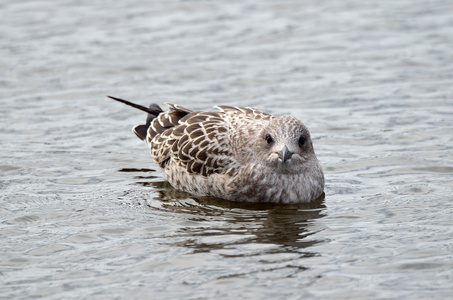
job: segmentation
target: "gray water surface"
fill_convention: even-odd
[[[233,1],[213,2],[191,1],[41,1],[1,1],[0,40],[0,298],[9,299],[42,298],[53,299],[442,299],[453,298],[453,5],[451,1]],[[106,98],[106,94],[126,98],[142,104],[172,102],[194,109],[208,109],[217,104],[251,106],[276,115],[290,114],[303,120],[311,130],[315,149],[326,175],[325,197],[320,202],[303,206],[243,205],[217,199],[197,198],[173,189],[152,162],[148,149],[129,129],[147,118],[143,113]]]

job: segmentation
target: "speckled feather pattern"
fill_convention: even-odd
[[[299,203],[313,201],[322,194],[324,186],[324,175],[313,150],[312,143],[305,125],[294,117],[284,116],[278,118],[252,108],[225,106],[215,106],[219,111],[193,111],[174,104],[168,104],[169,111],[159,113],[150,123],[144,139],[150,147],[152,157],[157,165],[163,169],[166,177],[173,187],[199,196],[213,196],[235,201],[254,202]],[[277,158],[278,150],[284,146],[292,149],[291,153],[295,153],[289,161],[283,162]],[[301,135],[308,139],[304,145],[294,146]],[[264,141],[271,134],[276,141],[271,144]],[[140,138],[137,128],[145,125],[137,125],[134,130]]]

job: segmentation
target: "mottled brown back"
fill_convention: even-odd
[[[150,146],[153,159],[160,167],[165,168],[168,162],[172,160],[189,173],[205,176],[215,173],[231,175],[235,172],[236,161],[232,152],[234,141],[229,133],[232,126],[237,127],[256,119],[269,120],[272,116],[250,108],[246,108],[226,106],[217,106],[222,111],[192,111],[177,105],[169,104],[170,111],[161,113],[150,123],[146,140]]]

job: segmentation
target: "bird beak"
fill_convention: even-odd
[[[289,151],[286,145],[285,145],[283,149],[279,152],[277,153],[280,160],[284,163],[290,159],[292,158],[293,152]]]

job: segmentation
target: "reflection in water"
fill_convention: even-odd
[[[268,249],[268,253],[285,252],[300,252],[306,248],[322,241],[306,239],[307,237],[321,230],[314,224],[314,220],[324,217],[325,209],[324,194],[315,202],[306,204],[290,205],[281,205],[262,203],[240,203],[212,197],[195,197],[190,194],[175,189],[166,181],[153,181],[144,182],[143,179],[153,179],[157,176],[148,175],[133,177],[140,180],[137,184],[152,188],[157,194],[145,203],[152,208],[177,213],[190,222],[178,231],[177,236],[187,238],[179,241],[175,245],[191,248],[198,252],[207,252],[220,249],[237,249],[238,251],[229,251],[227,255],[244,255],[241,251],[240,246],[254,244],[271,244],[279,247]],[[143,170],[135,169],[134,172],[153,172],[153,170]],[[305,255],[313,255],[306,252]],[[263,253],[262,248],[259,253]]]

